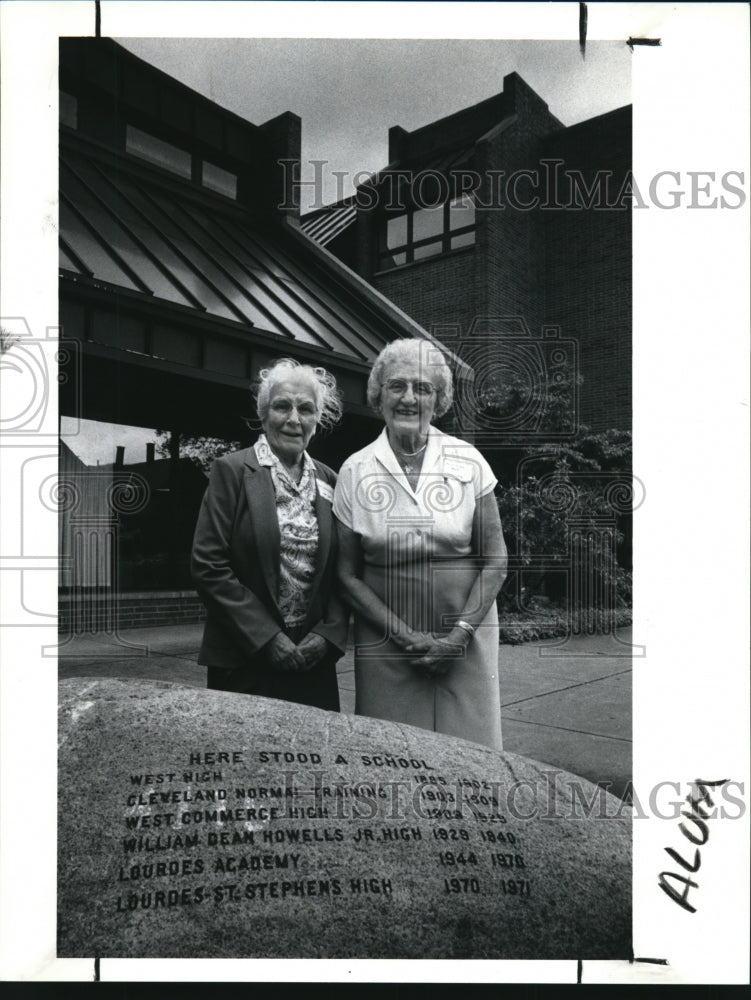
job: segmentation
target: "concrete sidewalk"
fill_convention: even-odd
[[[622,629],[614,636],[576,637],[564,642],[499,647],[504,749],[582,776],[594,782],[607,783],[613,793],[621,795],[632,774],[632,739],[630,629]],[[100,676],[155,679],[205,688],[207,670],[196,663],[203,625],[179,625],[124,630],[119,638],[96,634],[77,637],[59,648],[59,677]],[[337,665],[342,711],[351,713],[354,709],[354,655],[351,647]]]

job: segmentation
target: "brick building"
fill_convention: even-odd
[[[475,370],[476,390],[473,407],[482,426],[482,410],[493,413],[484,444],[489,447],[569,435],[582,424],[594,430],[631,428],[631,224],[628,192],[631,166],[631,110],[628,106],[566,129],[550,112],[546,103],[515,73],[506,76],[501,94],[409,133],[397,125],[389,131],[389,164],[350,199],[303,216],[302,230],[350,266],[409,315],[455,349]],[[553,414],[544,412],[563,380],[567,380],[569,398]],[[517,384],[516,407],[498,405],[508,382]]]

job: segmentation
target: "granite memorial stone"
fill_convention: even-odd
[[[284,702],[150,681],[79,678],[60,682],[58,844],[58,954],[62,957],[149,957],[606,959],[629,957],[631,937],[631,819],[624,803],[583,779],[518,756],[393,723],[326,712]]]

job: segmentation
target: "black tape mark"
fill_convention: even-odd
[[[580,958],[577,961],[577,985],[582,984],[583,966],[583,962]]]
[[[633,53],[634,46],[661,46],[661,39],[639,38],[635,38],[629,37],[627,44]]]
[[[585,58],[588,16],[587,4],[583,2],[579,2],[579,45],[582,58]]]
[[[101,7],[100,0],[95,0],[95,37],[100,38],[101,36]]]
[[[645,958],[641,957],[635,959],[636,962],[659,965],[667,967],[669,965],[668,960],[664,959],[650,958]]]
[[[94,965],[94,982],[100,982],[100,958],[95,956]]]

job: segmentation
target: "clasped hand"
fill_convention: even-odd
[[[306,671],[312,668],[322,659],[326,652],[326,640],[318,634],[310,633],[302,639],[300,643],[296,644],[280,630],[267,645],[266,649],[269,659],[281,671]]]
[[[446,636],[442,636],[431,633],[414,633],[404,648],[405,652],[413,654],[414,658],[410,660],[411,665],[422,670],[427,677],[436,677],[446,673],[450,666],[450,662],[462,656],[466,647],[461,641],[452,641]]]

